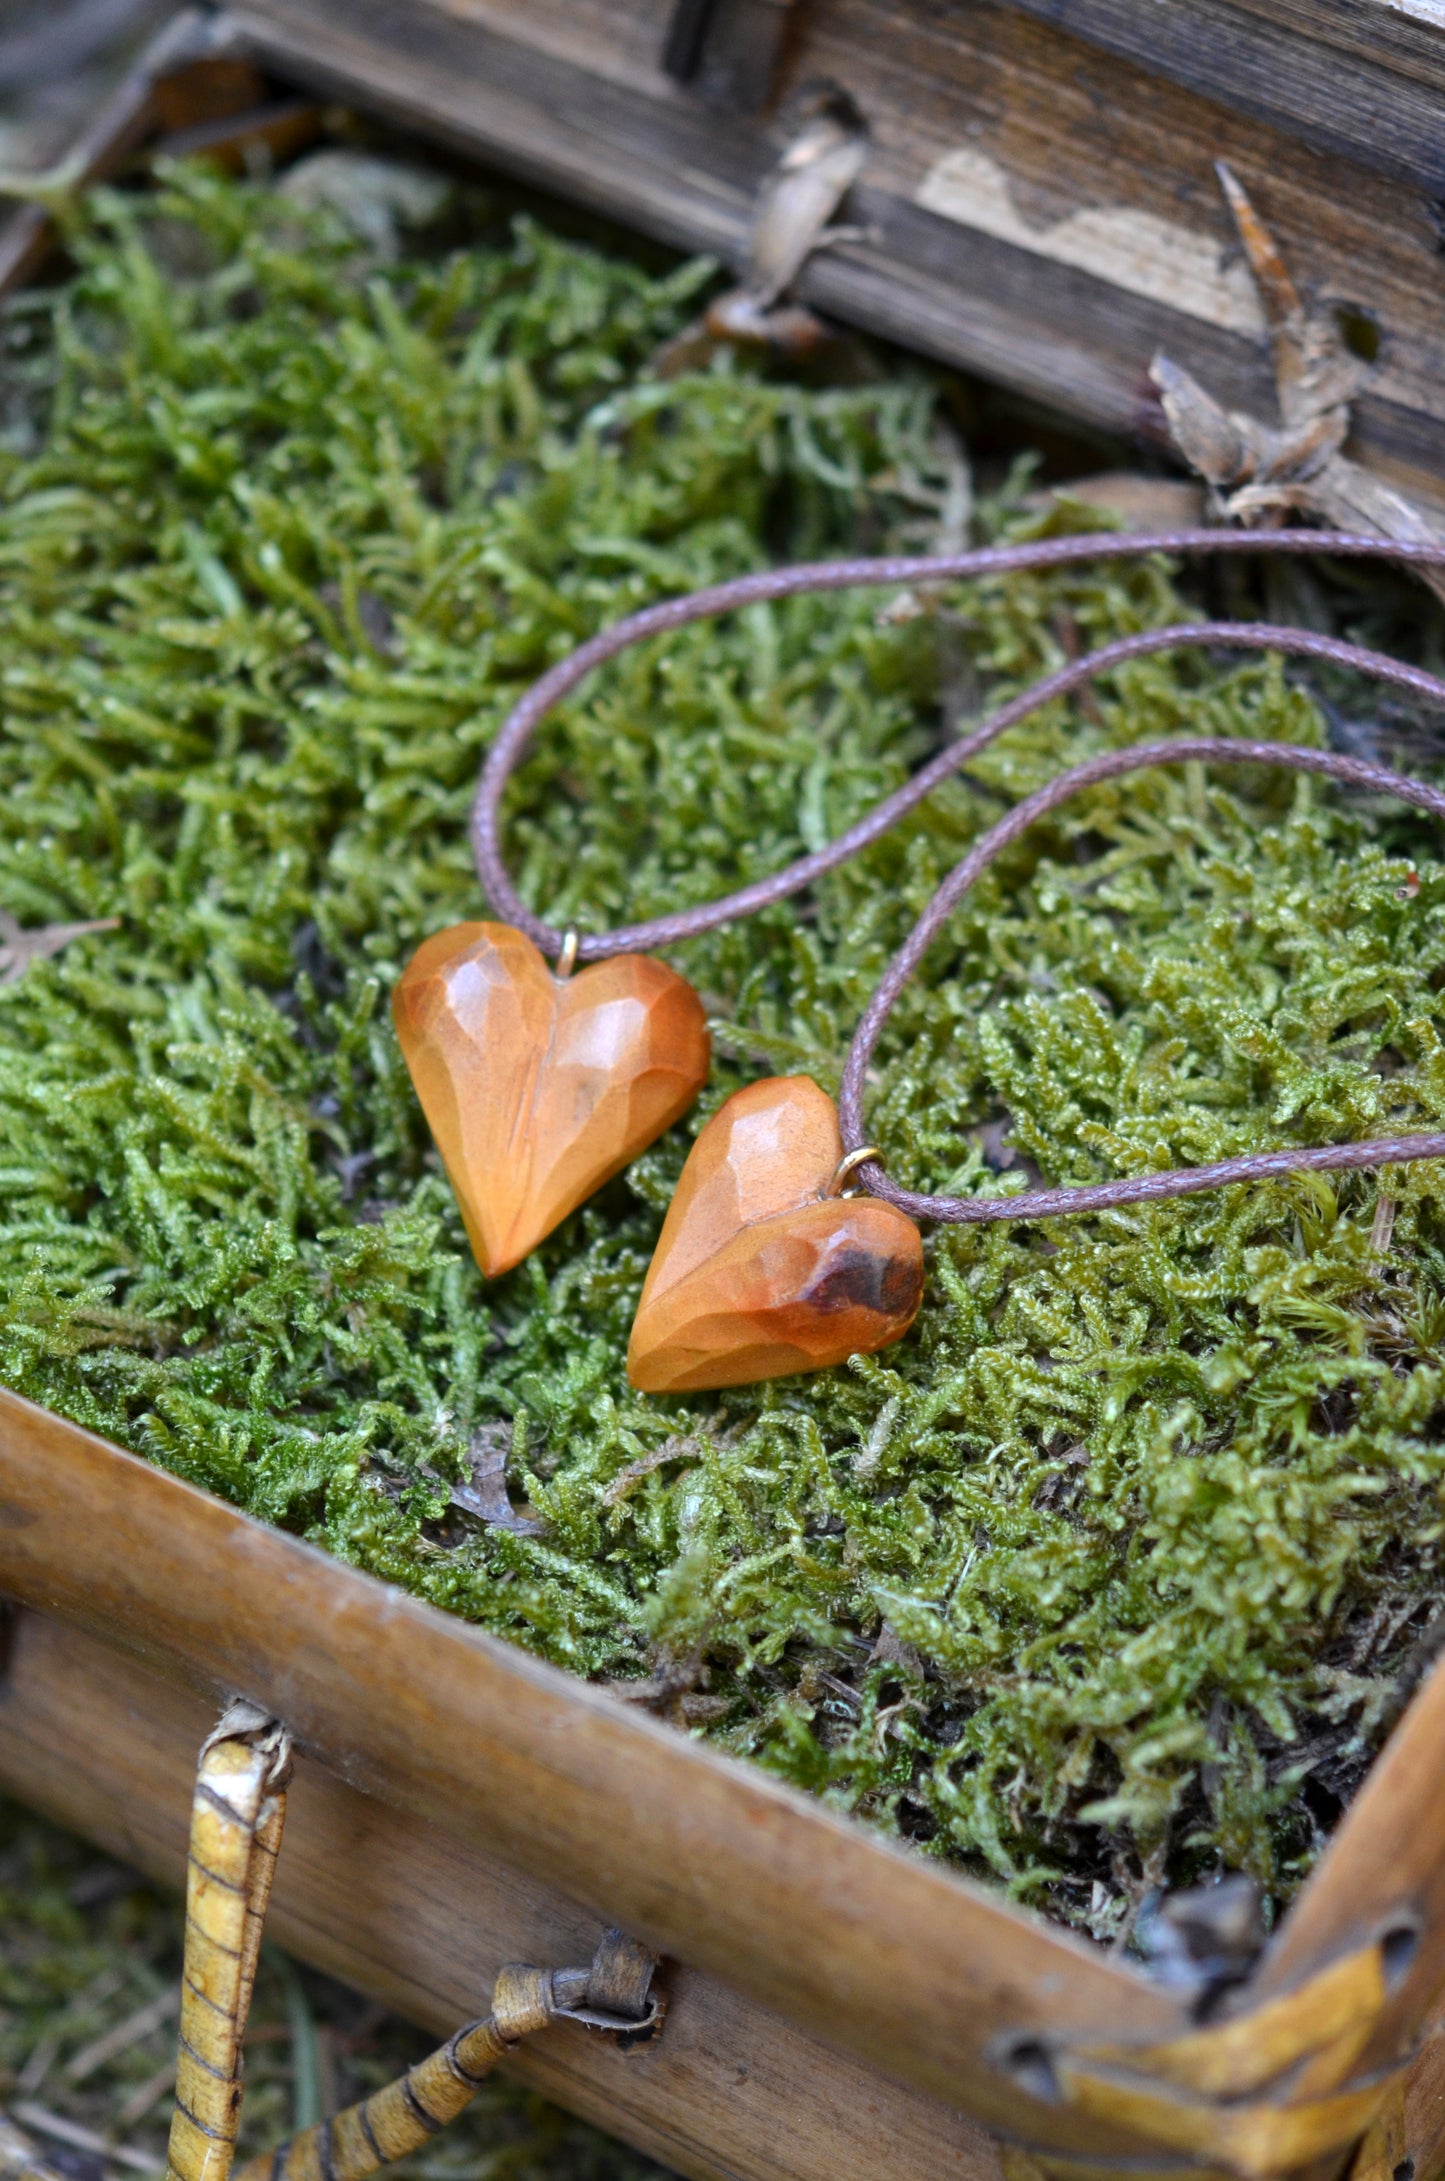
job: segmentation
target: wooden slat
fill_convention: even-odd
[[[1001,2058],[1015,2042],[1174,2037],[1185,2025],[1167,1996],[1086,1948],[834,1818],[802,1797],[635,1714],[618,1702],[270,1530],[8,1393],[0,1392],[0,1591],[85,1630],[166,1682],[249,1696],[286,1717],[308,1753],[355,1787],[446,1833],[456,1850],[520,1875],[495,1881],[532,1901],[559,1892],[595,1919],[619,1920],[680,1961],[896,2080],[963,2109],[994,2129],[1099,2162],[1145,2150],[1125,2132],[1026,2095]],[[1240,2006],[1283,1988],[1413,1912],[1422,1939],[1389,2034],[1419,2027],[1443,1964],[1439,1832],[1445,1678],[1436,1674],[1402,1724],[1329,1859]],[[56,1697],[54,1672],[27,1717],[19,1666],[0,1712],[0,1775],[155,1868],[160,1777],[140,1779],[123,1836],[94,1817],[79,1757],[118,1685],[91,1653],[73,1694]],[[438,2021],[439,2013],[405,1991],[412,1953],[400,1937],[409,1885],[427,1891],[403,1857],[370,1972],[330,1947],[361,1900],[335,1817],[320,1826],[305,1883],[331,1904],[302,1950]],[[171,1777],[183,1782],[208,1705],[190,1702],[163,1737]],[[1415,2097],[1422,2135],[1437,2143],[1440,2091],[1433,2067]],[[153,1743],[146,1720],[166,1708],[149,1696],[126,1700],[138,1749]],[[704,2119],[688,2159],[706,2173],[714,2123]],[[594,2110],[620,2126],[611,2079]],[[438,1878],[429,1895],[447,1913],[448,1883]],[[411,1835],[369,1815],[378,1837]],[[638,2140],[662,2123],[644,2113]]]
[[[157,74],[182,68],[201,45],[204,25],[198,9],[185,8],[152,40],[143,54],[99,104],[68,153],[68,162],[78,177],[87,182],[103,178],[145,137],[154,120],[154,84]],[[0,226],[0,295],[31,278],[53,247],[50,214],[38,203],[26,203],[11,210]]]
[[[1083,0],[996,0],[1230,108],[1253,116],[1319,150],[1335,152],[1407,184],[1437,192],[1445,185],[1445,33],[1372,0],[1351,8],[1312,0],[1290,7],[1277,0]]]
[[[1370,61],[1440,89],[1445,88],[1445,7],[1440,0],[1229,0],[1242,11],[1280,31],[1332,47],[1343,55]]]
[[[1435,2181],[1445,2168],[1445,2032],[1437,2028],[1436,2036],[1412,2071],[1406,2099],[1404,2118],[1401,2163],[1411,2162],[1415,2171],[1410,2181]]]
[[[700,2181],[1002,2181],[997,2145],[963,2117],[852,2062],[699,1974],[669,1963],[664,1972],[671,2002],[666,2035],[649,2053],[628,2055],[567,2029],[519,2054],[515,2070],[552,2098]],[[497,1966],[506,1959],[560,1960],[588,1953],[597,1930],[589,1911],[426,1822],[399,1815],[304,1761],[295,1784],[269,1933],[297,1957],[369,1993],[440,2036],[477,2009]],[[179,1893],[184,1877],[188,1802],[197,1747],[215,1717],[205,1698],[156,1678],[76,1629],[25,1613],[0,1647],[0,1791],[7,1791]],[[1412,2161],[1415,2181],[1434,2181],[1445,2167],[1445,2038],[1437,2032],[1411,2074],[1401,2133],[1386,2166]],[[1388,2169],[1361,2181],[1393,2181]]]
[[[783,91],[825,79],[848,89],[872,124],[872,155],[847,209],[870,238],[816,256],[801,291],[822,308],[1117,431],[1159,440],[1165,431],[1147,369],[1161,347],[1229,402],[1272,415],[1273,392],[1257,309],[1220,196],[1213,161],[1227,157],[1257,201],[1302,285],[1372,313],[1382,334],[1379,371],[1356,405],[1353,453],[1395,484],[1435,504],[1445,500],[1445,263],[1438,252],[1438,184],[1341,164],[1323,142],[1315,147],[1007,5],[945,6],[934,0],[808,0],[786,52]],[[228,15],[233,33],[297,79],[379,110],[546,188],[584,200],[663,240],[741,260],[753,190],[778,153],[778,131],[745,114],[717,114],[665,76],[659,63],[666,12],[652,0],[621,0],[609,16],[557,0],[249,0]],[[1193,0],[1108,0],[1151,24]],[[1432,105],[1419,126],[1437,150],[1445,140]],[[1408,95],[1434,101],[1437,89],[1400,75]],[[1353,80],[1344,54],[1329,80]]]
[[[1078,2150],[1131,2151],[1137,2139],[1022,2093],[999,2051],[1012,2038],[1095,2035],[1103,2021],[1119,2036],[1175,2036],[1184,2022],[1176,2000],[1080,1941],[837,1817],[753,1767],[730,1761],[589,1686],[272,1530],[9,1393],[0,1391],[0,1593],[92,1632],[161,1675],[248,1697],[281,1715],[307,1750],[347,1782],[449,1831],[856,2057],[992,2126]]]
[[[565,2026],[521,2051],[515,2068],[541,2091],[699,2181],[1002,2181],[997,2150],[980,2128],[919,2093],[904,2090],[694,1971],[669,1964],[666,2033],[647,2049],[622,2054],[611,2042]],[[495,1971],[507,1959],[561,1964],[590,1958],[598,1921],[584,1906],[505,1867],[481,1847],[362,1795],[303,1757],[294,1781],[267,1933],[294,1955],[377,1997],[440,2036],[483,2011]],[[206,1699],[158,1680],[77,1630],[22,1614],[0,1689],[0,1786],[178,1892],[184,1880],[187,1821],[197,1750],[216,1715]]]

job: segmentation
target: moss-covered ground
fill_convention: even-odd
[[[514,695],[589,630],[646,601],[782,557],[925,544],[959,514],[958,453],[923,369],[810,387],[725,359],[690,377],[650,377],[648,359],[692,312],[706,268],[659,274],[524,222],[391,262],[261,185],[190,172],[151,195],[97,199],[69,282],[8,307],[0,497],[0,907],[24,925],[119,917],[0,988],[0,1379],[189,1479],[579,1673],[625,1682],[690,1729],[1107,1937],[1131,1914],[1142,1876],[1245,1868],[1286,1899],[1380,1735],[1439,1590],[1445,1176],[1430,1167],[1376,1178],[1287,1180],[1089,1220],[935,1234],[925,1309],[903,1345],[849,1369],[719,1396],[643,1398],[622,1372],[631,1309],[693,1128],[750,1075],[807,1070],[829,1087],[878,970],[967,840],[1068,755],[1179,730],[1395,746],[1372,691],[1312,691],[1268,661],[1154,659],[1012,734],[893,835],[805,899],[676,951],[714,1016],[717,1060],[701,1107],[504,1281],[480,1279],[391,1032],[387,992],[420,937],[481,910],[463,825],[480,753]],[[1415,823],[1296,778],[1214,769],[1101,788],[1024,844],[978,890],[893,1018],[870,1125],[913,1186],[1012,1189],[1032,1166],[1061,1181],[1445,1121],[1445,873]],[[841,830],[979,705],[1076,649],[1183,612],[1171,571],[1148,562],[892,601],[865,592],[757,610],[630,656],[557,717],[518,784],[509,840],[529,898],[586,927],[713,896]],[[524,1536],[448,1506],[479,1434],[544,1528]],[[1002,491],[975,509],[975,537],[1085,520]],[[1346,628],[1379,621],[1372,591],[1300,590]]]

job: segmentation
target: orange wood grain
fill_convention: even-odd
[[[621,954],[560,979],[531,940],[509,925],[472,921],[432,935],[416,951],[393,991],[393,1012],[403,1054],[459,1204],[477,1262],[490,1278],[505,1272],[687,1111],[707,1077],[711,1050],[702,1003],[690,984],[659,959]]]
[[[808,1076],[764,1078],[732,1094],[702,1128],[684,1165],[649,1267],[632,1329],[627,1367],[633,1383],[647,1392],[664,1393],[749,1383],[838,1364],[854,1353],[873,1353],[902,1337],[916,1316],[924,1286],[920,1231],[904,1213],[875,1199],[828,1196],[842,1150],[835,1102]]]

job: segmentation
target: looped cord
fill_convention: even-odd
[[[1310,631],[1260,623],[1178,624],[1121,638],[1037,681],[950,745],[838,839],[785,869],[709,904],[578,940],[535,917],[513,890],[500,854],[500,809],[505,786],[540,723],[588,674],[637,642],[749,604],[813,592],[1001,575],[1150,553],[1320,553],[1400,564],[1445,565],[1445,546],[1307,531],[1262,533],[1191,530],[1143,535],[1090,535],[934,556],[828,562],[764,571],[650,607],[605,629],[544,675],[509,713],[483,768],[470,823],[474,858],[489,901],[547,955],[585,961],[674,944],[797,893],[868,845],[1013,724],[1128,661],[1190,645],[1314,658],[1374,676],[1445,708],[1445,681],[1385,655]],[[1006,1198],[970,1199],[914,1193],[889,1180],[863,1134],[862,1094],[867,1068],[888,1015],[933,938],[987,866],[1033,822],[1087,787],[1120,774],[1193,760],[1279,764],[1392,795],[1445,819],[1445,793],[1363,760],[1281,744],[1200,738],[1106,753],[1070,769],[1016,806],[977,842],[941,885],[874,993],[850,1046],[838,1099],[843,1155],[833,1187],[848,1177],[918,1219],[963,1223],[1062,1216],[1169,1199],[1242,1181],[1304,1171],[1364,1168],[1445,1155],[1445,1133],[1384,1138],[1339,1146],[1291,1148],[1085,1186],[1038,1190]]]
[[[1370,762],[1293,745],[1226,738],[1192,738],[1111,751],[1074,766],[1019,803],[979,839],[939,887],[879,983],[858,1026],[847,1057],[839,1097],[840,1132],[846,1152],[863,1147],[862,1100],[867,1070],[880,1034],[899,995],[954,909],[997,857],[1039,819],[1086,788],[1118,775],[1193,761],[1271,764],[1324,775],[1362,789],[1388,793],[1445,821],[1445,792]],[[1197,1167],[1150,1173],[1100,1184],[1028,1191],[1012,1197],[983,1199],[925,1195],[900,1188],[875,1161],[860,1161],[856,1176],[869,1191],[917,1218],[954,1224],[1064,1216],[1174,1198],[1244,1181],[1298,1172],[1373,1167],[1445,1155],[1445,1132],[1243,1155]]]
[[[472,850],[482,886],[493,908],[554,959],[562,955],[567,935],[531,912],[510,883],[500,848],[501,803],[506,785],[541,722],[591,672],[638,642],[741,607],[807,593],[955,580],[1050,569],[1148,554],[1250,553],[1319,554],[1419,565],[1445,565],[1445,546],[1307,531],[1260,533],[1200,529],[1142,535],[1109,533],[1044,540],[935,556],[843,560],[766,570],[646,608],[602,631],[543,675],[509,712],[483,767],[471,817]],[[579,939],[575,959],[585,962],[677,943],[792,896],[872,843],[999,735],[1035,711],[1127,661],[1187,645],[1282,653],[1321,660],[1370,674],[1445,707],[1445,681],[1376,652],[1312,632],[1257,623],[1201,623],[1144,631],[1111,643],[1036,682],[949,746],[835,841],[774,874],[712,903]]]

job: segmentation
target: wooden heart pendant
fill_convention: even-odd
[[[920,1305],[924,1273],[920,1232],[903,1212],[875,1197],[825,1197],[842,1152],[835,1103],[808,1077],[761,1080],[732,1095],[702,1130],[684,1167],[644,1285],[630,1340],[627,1368],[634,1386],[655,1393],[717,1388],[822,1368],[886,1346],[905,1334]]]
[[[440,932],[421,945],[396,985],[392,1006],[401,1047],[482,1271],[494,1277],[515,1265],[572,1211],[675,1122],[692,1104],[707,1075],[711,1051],[701,1000],[685,980],[651,956],[619,955],[559,980],[529,938],[511,926],[475,921]]]

